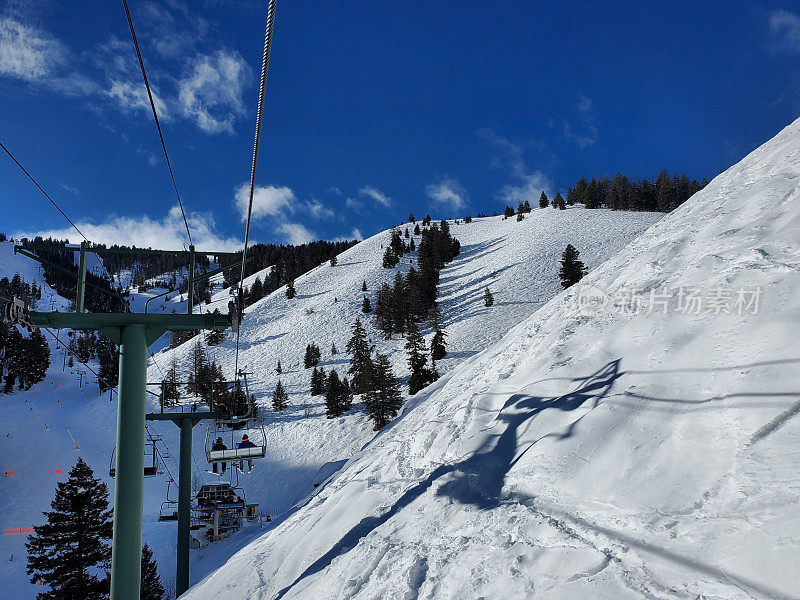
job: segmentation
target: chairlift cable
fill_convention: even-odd
[[[253,152],[251,170],[248,208],[245,232],[245,236],[239,284],[237,310],[243,309],[243,284],[245,276],[245,272],[253,203],[256,171],[261,131],[267,76],[275,18],[276,0],[269,0],[267,12],[267,22],[262,59],[262,65]],[[240,328],[237,326],[234,377],[238,371]]]
[[[89,241],[83,233],[58,205],[47,193],[6,147],[0,140],[0,146],[6,153],[34,184],[50,202],[82,237],[85,241]]]
[[[127,0],[123,0],[123,3],[141,71],[144,81],[153,115],[160,139],[166,162],[178,201],[185,225],[190,244],[193,243],[187,219],[175,179],[173,171],[158,118],[157,113],[142,57],[128,5]]]

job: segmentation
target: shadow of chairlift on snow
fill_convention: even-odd
[[[327,568],[335,558],[347,552],[358,544],[360,540],[389,520],[431,488],[434,482],[452,473],[455,477],[441,486],[437,491],[437,496],[447,496],[456,501],[488,510],[500,505],[503,483],[508,472],[522,455],[515,457],[517,449],[517,431],[525,424],[547,409],[566,411],[572,411],[589,404],[593,409],[609,394],[615,382],[623,374],[620,370],[620,358],[608,363],[602,368],[588,377],[576,379],[579,384],[576,389],[565,395],[551,398],[518,394],[510,396],[496,417],[497,422],[507,424],[501,433],[491,438],[469,458],[457,463],[439,466],[426,478],[405,492],[390,509],[380,516],[366,517],[351,529],[327,552],[313,563],[292,583],[283,589],[274,598],[279,600],[299,582]],[[559,436],[562,440],[573,435],[574,421],[565,432]],[[535,444],[537,439],[526,450]]]

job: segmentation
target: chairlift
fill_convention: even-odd
[[[158,460],[157,451],[154,439],[149,439],[145,441],[144,460],[144,466],[143,473],[144,477],[153,477],[159,474],[158,467]],[[112,451],[109,468],[109,476],[113,478],[116,474],[116,446]]]
[[[169,522],[178,520],[178,501],[170,499],[170,490],[174,482],[171,476],[168,480],[168,485],[166,495],[166,500],[160,506],[158,521],[161,522]]]
[[[246,374],[242,374],[244,382],[244,390],[238,380],[229,386],[226,392],[219,394],[219,403],[215,409],[228,413],[231,417],[215,420],[207,427],[205,441],[206,458],[210,464],[222,462],[233,462],[263,458],[266,453],[266,436],[264,426],[256,419],[255,407],[247,385]],[[253,445],[248,447],[238,447],[246,435]],[[225,448],[214,448],[215,442],[220,438]]]

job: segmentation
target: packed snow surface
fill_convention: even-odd
[[[188,592],[190,599],[389,598],[706,598],[800,598],[800,313],[800,124],[798,120],[752,153],[581,281],[595,288],[597,312],[578,310],[581,284],[557,295],[488,349],[471,356],[409,402],[403,415],[379,434],[313,495]],[[480,268],[457,285],[468,302],[490,278]],[[302,319],[284,303],[269,310],[285,327],[287,338]],[[528,273],[553,260],[558,244],[545,255],[519,257]],[[360,293],[340,297],[342,322],[349,323]],[[325,284],[298,289],[322,305],[330,303]],[[245,337],[245,363],[257,361],[254,337]],[[444,273],[444,287],[452,275],[474,270],[466,260]],[[530,294],[498,298],[501,302],[534,301],[547,297]],[[500,241],[472,249],[473,257],[504,246]],[[473,317],[473,326],[492,323],[495,312]],[[321,311],[308,316],[308,326],[323,327]],[[454,342],[453,352],[469,352],[468,342]],[[633,289],[642,295],[642,310],[635,308]],[[686,304],[694,287],[702,302]]]
[[[345,347],[354,320],[360,316],[377,351],[388,353],[405,389],[408,372],[403,338],[387,339],[372,326],[373,316],[360,312],[365,293],[374,305],[377,288],[416,263],[416,252],[405,256],[397,269],[382,269],[381,258],[391,232],[385,231],[342,253],[335,268],[326,263],[296,280],[297,297],[288,301],[282,288],[247,309],[240,342],[240,366],[249,370],[248,385],[256,397],[267,440],[267,455],[250,474],[217,478],[205,470],[205,423],[194,428],[193,484],[226,481],[239,485],[248,502],[259,502],[261,513],[280,521],[315,491],[314,485],[332,477],[352,456],[358,456],[374,434],[359,402],[347,416],[328,421],[323,398],[309,395],[310,371],[302,363],[306,344],[315,342],[323,352],[321,365],[345,375],[348,363]],[[489,346],[559,292],[558,261],[567,242],[577,247],[590,270],[613,255],[660,218],[662,214],[595,211],[574,208],[564,211],[536,210],[520,222],[502,217],[479,219],[470,224],[450,223],[452,232],[462,243],[462,254],[442,271],[439,300],[448,342],[448,356],[437,365],[443,375]],[[0,484],[0,520],[4,529],[41,524],[58,480],[62,481],[79,455],[114,489],[108,470],[114,445],[117,396],[98,398],[95,378],[84,365],[64,366],[63,352],[53,347],[52,365],[46,380],[29,391],[0,397],[0,454],[4,471],[15,471]],[[152,546],[167,588],[174,582],[176,530],[174,522],[156,522],[171,474],[177,479],[178,428],[169,423],[150,423],[150,431],[163,438],[156,443],[165,458],[160,476],[145,481],[143,541]],[[191,552],[191,580],[196,583],[264,530],[255,521],[228,539]],[[0,556],[7,560],[5,589],[19,599],[33,598],[40,589],[30,584],[25,573],[25,535],[11,534],[0,537]],[[159,382],[175,357],[183,380],[189,377],[194,340],[173,351],[155,352],[168,342],[164,338],[154,345],[148,381]],[[0,275],[22,272],[26,280],[42,282],[35,263],[13,253],[12,243],[0,243]],[[230,377],[234,369],[234,341],[230,331],[222,345],[204,348]],[[271,409],[271,397],[279,377],[290,395],[290,408],[278,414]],[[151,312],[185,312],[186,300],[171,294],[169,299],[150,302]],[[220,290],[218,276],[211,303],[200,310],[227,310],[228,290]],[[156,288],[132,294],[131,303],[136,311],[142,310],[145,300],[167,290]],[[482,295],[488,286],[494,295],[494,307],[485,308]],[[51,310],[49,287],[38,309]],[[245,286],[266,275],[267,269],[246,279]],[[149,396],[149,409],[157,410],[156,398]],[[259,442],[261,434],[259,427],[249,435]],[[169,489],[169,500],[177,497],[174,485]],[[274,372],[281,359],[283,374]],[[55,308],[67,310],[66,301]],[[226,439],[228,447],[239,438]],[[424,328],[428,341],[433,333]],[[331,353],[334,342],[339,353]]]

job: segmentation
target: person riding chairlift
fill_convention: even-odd
[[[212,451],[223,450],[228,450],[227,446],[223,443],[222,437],[218,437],[215,441],[212,446]],[[221,471],[223,475],[226,472],[227,468],[227,462],[221,462]],[[212,469],[214,474],[217,474],[217,464],[216,462],[212,464]]]
[[[237,449],[244,448],[253,448],[257,447],[249,439],[247,434],[243,434],[242,441],[237,444]],[[252,471],[253,467],[253,460],[248,458],[248,472]],[[239,470],[244,473],[244,458],[239,463]]]

